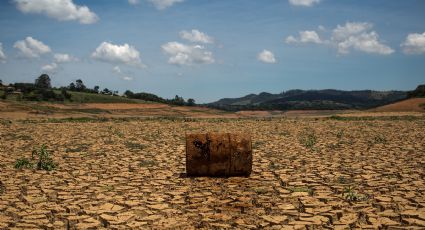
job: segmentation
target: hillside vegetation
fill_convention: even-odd
[[[347,91],[328,89],[326,90],[292,90],[278,94],[272,94],[264,92],[257,95],[256,94],[252,94],[239,98],[227,98],[208,104],[208,106],[215,108],[233,111],[242,110],[325,110],[348,109],[367,109],[391,103],[405,99],[407,96],[407,92],[401,91],[374,91],[370,90],[352,91]]]

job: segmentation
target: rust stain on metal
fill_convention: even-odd
[[[186,134],[186,171],[188,176],[249,176],[252,170],[252,152],[251,139],[250,135],[245,134],[227,133],[208,133],[204,134]]]

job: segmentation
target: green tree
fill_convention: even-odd
[[[73,82],[72,81],[68,87],[69,90],[71,91],[75,91],[76,89],[75,83]]]
[[[81,92],[87,89],[86,88],[86,87],[81,79],[77,79],[79,80],[76,80],[76,82],[75,86],[76,90]]]
[[[35,86],[38,88],[46,89],[50,89],[51,87],[51,82],[50,78],[47,74],[43,74],[39,76],[35,81]]]
[[[104,88],[106,89],[103,89],[101,93],[107,95],[111,95],[112,93],[108,88]]]
[[[187,100],[187,105],[190,106],[194,106],[196,104],[194,99],[190,98]]]
[[[132,91],[128,90],[127,89],[124,93],[125,96],[129,98],[134,98],[134,93]]]
[[[96,85],[95,87],[94,85],[94,89],[93,89],[95,93],[99,93],[99,91],[100,87]]]

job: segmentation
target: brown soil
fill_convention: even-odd
[[[415,119],[342,121],[326,119],[292,118],[187,121],[157,120],[55,123],[14,121],[0,123],[0,229],[77,229],[100,228],[120,229],[141,228],[164,229],[230,229],[234,228],[251,229],[321,229],[325,228],[336,229],[425,229],[425,116]],[[190,178],[185,177],[185,144],[184,133],[231,132],[252,133],[253,147],[253,170],[250,177],[211,178],[206,177]],[[30,158],[32,149],[46,143],[57,165],[56,169],[49,172],[37,170],[14,168],[15,161],[22,157]]]
[[[425,110],[425,98],[413,98],[383,106],[373,109],[372,111],[384,112],[399,111],[409,111],[424,112]]]

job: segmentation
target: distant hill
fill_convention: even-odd
[[[409,112],[413,111],[420,112],[424,112],[425,110],[425,98],[410,98],[405,100],[386,105],[378,107],[373,109],[373,111],[384,112]]]
[[[264,92],[259,94],[250,94],[240,98],[224,98],[212,103],[207,104],[209,107],[231,111],[248,110],[329,110],[352,109],[368,109],[396,102],[407,98],[408,92],[400,91],[374,91],[370,90],[346,91],[329,89],[321,90],[300,90],[291,90],[278,94],[272,94]]]

